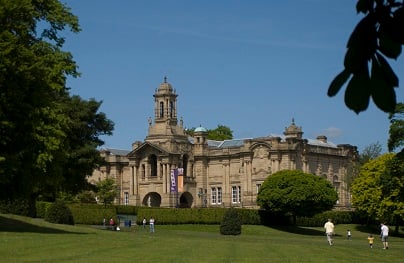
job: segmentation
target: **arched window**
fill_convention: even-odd
[[[170,102],[170,118],[173,118],[174,110],[174,104],[171,100]]]
[[[150,169],[150,176],[153,177],[157,177],[157,159],[156,155],[150,155],[149,159]]]
[[[163,118],[164,116],[164,102],[160,102],[160,118]]]

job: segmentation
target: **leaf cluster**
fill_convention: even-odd
[[[233,132],[228,126],[222,125],[219,124],[216,129],[208,129],[207,132],[207,138],[210,140],[215,140],[220,141],[233,139]],[[192,129],[187,129],[186,132],[189,136],[193,136],[195,128],[190,128]]]
[[[97,149],[103,142],[98,136],[110,135],[113,129],[113,123],[102,113],[98,113],[101,103],[94,100],[85,101],[76,96],[70,96],[66,83],[67,76],[78,77],[77,67],[72,55],[62,49],[64,41],[63,33],[67,28],[76,33],[80,30],[77,17],[73,15],[68,7],[56,0],[22,0],[14,1],[0,0],[0,195],[0,199],[20,197],[34,198],[46,192],[54,199],[57,192],[64,191],[76,192],[85,186],[85,178],[97,164],[101,162]]]
[[[335,96],[346,82],[348,82],[345,92],[344,100],[347,107],[357,113],[366,110],[369,104],[370,97],[380,110],[390,113],[394,112],[396,104],[396,94],[394,88],[399,87],[399,79],[388,63],[387,59],[397,59],[401,53],[404,42],[404,10],[403,1],[385,0],[358,0],[356,7],[358,13],[363,13],[365,16],[357,25],[350,36],[347,45],[347,49],[344,60],[344,70],[335,77],[328,88],[328,96]]]
[[[366,213],[370,219],[375,219],[384,220],[390,222],[396,221],[400,218],[404,221],[404,163],[402,159],[397,158],[397,155],[393,153],[388,153],[370,161],[362,166],[359,177],[355,179],[352,185],[352,201],[357,210]]]
[[[118,194],[117,187],[113,178],[107,178],[104,180],[100,181],[96,184],[97,190],[96,194],[99,199],[105,206],[112,203],[117,195]]]

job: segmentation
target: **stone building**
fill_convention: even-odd
[[[195,129],[193,137],[187,135],[183,126],[182,118],[178,123],[177,100],[177,93],[165,78],[154,94],[154,118],[149,118],[147,136],[143,142],[137,141],[133,143],[131,151],[108,149],[100,151],[107,163],[95,171],[89,179],[91,183],[107,178],[115,178],[119,191],[119,196],[116,200],[117,204],[139,205],[157,207],[255,207],[258,190],[267,177],[280,170],[298,170],[324,177],[332,183],[339,195],[337,206],[350,207],[350,197],[346,182],[358,153],[356,147],[348,144],[336,145],[328,141],[326,136],[319,136],[315,139],[304,139],[302,128],[297,126],[293,119],[289,126],[285,128],[284,135],[219,141],[207,140],[207,129],[200,127]],[[175,177],[173,171],[177,172],[178,167],[183,176]],[[174,183],[179,191],[171,191]]]

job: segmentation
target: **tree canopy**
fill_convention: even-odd
[[[394,153],[387,153],[363,165],[360,171],[359,177],[355,179],[352,185],[352,202],[356,209],[366,214],[371,219],[377,219],[390,222],[392,223],[398,220],[404,220],[404,163],[396,158]]]
[[[275,213],[283,215],[302,216],[311,216],[318,213],[332,209],[338,199],[338,195],[331,184],[325,179],[315,175],[296,170],[282,170],[271,175],[266,179],[260,188],[257,199],[257,203],[260,207]]]
[[[233,132],[228,126],[222,125],[219,124],[216,129],[208,129],[207,132],[208,133],[207,138],[210,140],[215,140],[219,141],[233,139]],[[187,129],[186,132],[189,136],[193,136],[195,128],[190,128],[192,129]]]
[[[372,143],[365,147],[361,153],[359,155],[359,162],[361,165],[371,160],[375,159],[381,155],[382,153],[382,147],[380,143],[378,142],[374,143]]]
[[[101,103],[94,100],[85,101],[76,96],[72,97],[66,84],[67,77],[79,77],[77,67],[72,54],[62,49],[65,41],[62,31],[69,30],[75,33],[80,31],[77,17],[72,14],[67,6],[56,0],[43,0],[39,1],[25,0],[12,1],[0,0],[0,195],[0,199],[33,198],[47,191],[76,191],[83,186],[84,177],[99,161],[96,156],[96,148],[104,143],[98,136],[111,134],[114,124],[102,113],[97,113]]]
[[[97,190],[96,194],[97,194],[98,199],[106,206],[108,204],[112,203],[117,195],[118,191],[117,192],[117,187],[115,183],[115,180],[111,178],[107,178],[104,180],[100,181],[96,184]]]
[[[211,140],[217,140],[219,141],[233,139],[233,131],[228,127],[224,125],[218,125],[217,128],[209,130],[208,129],[208,133],[207,138]]]
[[[399,87],[399,79],[388,63],[388,59],[396,59],[400,56],[404,42],[404,10],[403,1],[389,0],[358,0],[356,6],[356,12],[366,15],[357,25],[350,36],[347,45],[347,49],[344,60],[344,70],[335,77],[328,88],[328,96],[335,96],[346,82],[348,82],[345,92],[345,103],[347,107],[357,113],[357,114],[367,109],[371,97],[377,107],[384,112],[393,113],[396,106],[396,94],[394,88]]]
[[[393,151],[398,150],[402,152],[400,154],[402,159],[404,159],[404,104],[402,103],[398,103],[396,109],[394,113],[390,114],[389,118],[390,120],[389,136],[388,143],[388,147],[389,151]]]

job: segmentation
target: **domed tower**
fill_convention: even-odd
[[[160,84],[159,88],[155,90],[154,99],[154,121],[149,117],[149,127],[148,134],[145,141],[155,142],[159,142],[161,143],[170,140],[183,141],[187,141],[187,134],[186,136],[181,119],[180,124],[178,126],[177,113],[177,95],[171,84],[167,82],[167,77],[164,77],[164,82]]]
[[[195,154],[200,155],[204,154],[204,150],[207,146],[207,136],[208,132],[207,129],[201,126],[199,127],[197,127],[194,131],[194,148]]]
[[[302,139],[303,131],[302,133],[302,128],[295,125],[294,119],[292,119],[292,122],[290,126],[285,128],[284,134],[287,140],[290,139]]]

